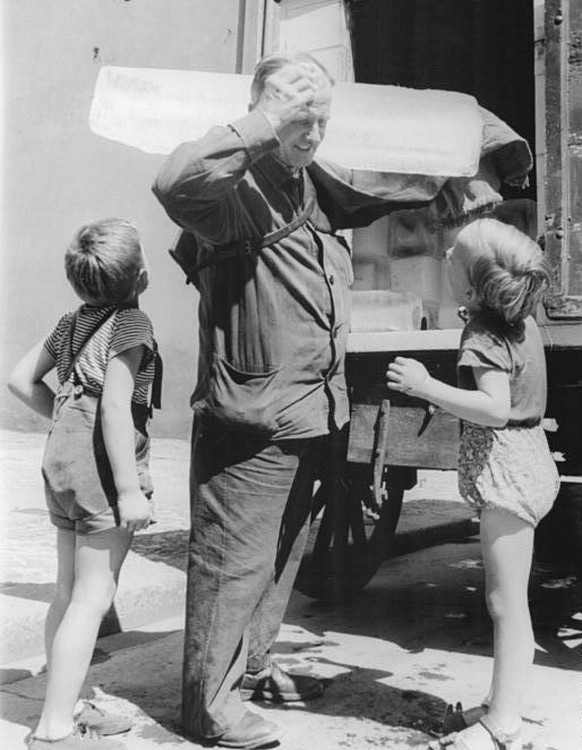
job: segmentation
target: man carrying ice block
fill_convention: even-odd
[[[321,683],[312,676],[286,673],[271,660],[270,651],[282,621],[308,533],[313,487],[329,440],[345,432],[349,412],[344,365],[350,314],[351,259],[348,249],[336,230],[366,224],[393,210],[429,204],[440,192],[446,178],[376,174],[359,174],[313,161],[329,119],[333,82],[327,71],[308,54],[266,57],[259,63],[251,88],[249,112],[227,126],[215,126],[201,139],[182,144],[167,158],[152,189],[172,220],[185,230],[174,254],[200,292],[200,352],[198,382],[191,401],[194,412],[191,465],[191,500],[192,522],[188,567],[182,719],[186,732],[224,747],[253,748],[277,745],[280,728],[246,708],[244,700],[293,701],[315,698],[322,693]]]

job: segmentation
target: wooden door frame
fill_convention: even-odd
[[[571,88],[571,77],[574,61],[570,53],[571,42],[582,34],[580,11],[573,6],[578,0],[545,0],[545,66],[546,70],[545,91],[546,173],[545,186],[545,249],[552,268],[552,287],[546,301],[546,311],[550,319],[582,319],[582,296],[571,294],[569,274],[569,250],[574,226],[582,223],[582,216],[572,216],[572,196],[574,187],[571,183],[571,160],[582,158],[576,153],[580,148],[582,133],[575,133],[573,123],[574,93]]]

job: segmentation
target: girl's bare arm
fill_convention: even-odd
[[[387,373],[387,383],[388,387],[426,400],[464,420],[491,427],[503,427],[507,422],[510,412],[510,395],[508,374],[502,370],[487,368],[473,368],[477,390],[468,390],[449,385],[430,376],[423,364],[413,359],[398,357],[389,366]]]

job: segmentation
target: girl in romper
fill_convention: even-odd
[[[494,656],[492,681],[481,718],[470,727],[429,745],[454,750],[516,750],[521,747],[521,697],[535,648],[527,596],[535,526],[551,508],[559,488],[559,478],[541,423],[546,408],[546,375],[544,351],[540,333],[532,317],[550,280],[539,245],[515,228],[492,219],[480,219],[463,228],[446,257],[448,279],[456,301],[468,310],[468,321],[462,333],[457,364],[458,388],[433,379],[419,361],[398,356],[387,370],[388,387],[425,399],[462,419],[463,426],[458,467],[459,491],[468,504],[479,512],[488,609],[494,625]]]
[[[122,749],[119,741],[102,736],[127,731],[132,723],[126,718],[105,713],[93,704],[83,703],[80,715],[75,711],[94,648],[101,620],[111,606],[121,569],[134,533],[150,523],[152,486],[148,471],[149,441],[146,428],[149,414],[148,400],[155,372],[156,347],[150,320],[138,307],[138,297],[148,286],[148,269],[137,231],[128,221],[108,219],[82,227],[65,253],[65,267],[68,280],[83,303],[75,312],[65,314],[46,338],[29,351],[16,366],[9,380],[9,389],[32,409],[52,420],[42,466],[49,516],[57,531],[57,578],[55,595],[48,612],[45,629],[48,680],[42,714],[29,744],[30,750]],[[54,369],[59,383],[56,395],[43,378]]]

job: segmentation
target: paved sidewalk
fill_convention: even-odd
[[[286,728],[281,750],[363,750],[368,747],[422,748],[440,723],[446,701],[462,698],[471,706],[479,701],[490,672],[490,625],[483,616],[481,561],[469,514],[456,494],[454,473],[420,472],[418,487],[407,493],[398,532],[400,552],[415,551],[387,561],[353,607],[336,608],[294,593],[274,652],[283,668],[318,675],[326,681],[325,697],[308,704],[272,707],[263,704],[252,708]],[[184,440],[153,440],[152,471],[156,487],[158,523],[137,536],[122,574],[114,614],[106,624],[111,635],[99,639],[85,689],[107,707],[132,717],[136,726],[124,739],[127,750],[201,748],[180,735],[178,723],[183,635],[184,572],[189,521],[187,491],[189,448]],[[39,473],[44,436],[0,431],[0,508],[3,542],[0,560],[0,638],[3,645],[0,732],[2,750],[19,750],[39,715],[45,687],[42,629],[55,575],[54,532],[47,519]],[[534,750],[577,750],[579,677],[574,668],[579,624],[576,579],[556,578],[553,571],[541,569],[534,577],[537,596],[545,608],[536,617],[545,629],[531,678],[532,701],[526,704],[526,738]],[[440,546],[420,549],[439,540]]]
[[[55,534],[45,508],[40,468],[45,439],[44,435],[0,430],[0,525],[3,538],[0,553],[0,665],[43,652],[42,636],[44,619],[51,598],[56,572]],[[184,600],[186,556],[189,524],[188,477],[189,445],[185,440],[153,439],[151,469],[154,482],[157,523],[137,535],[123,568],[114,608],[103,625],[102,634],[125,631],[182,613]],[[419,472],[419,484],[405,495],[405,504],[398,530],[400,549],[416,546],[448,533],[462,535],[471,529],[470,514],[457,496],[454,472]],[[427,482],[430,482],[430,500],[427,496]]]
[[[56,572],[55,532],[45,508],[40,468],[45,437],[41,434],[0,431],[0,521],[2,540],[0,555],[0,664],[43,652],[42,632],[45,614],[51,599]],[[104,624],[102,634],[132,629],[150,622],[180,614],[183,608],[185,585],[185,555],[189,522],[189,509],[187,487],[189,448],[185,441],[163,439],[154,441],[152,467],[157,487],[157,523],[137,535],[122,571],[119,590],[114,609]],[[171,558],[162,554],[169,546],[172,552]]]

